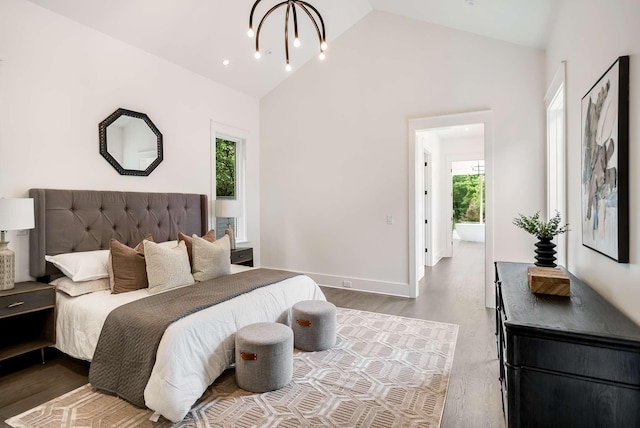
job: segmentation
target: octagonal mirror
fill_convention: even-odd
[[[99,124],[99,140],[100,154],[122,175],[147,176],[163,161],[163,139],[162,134],[146,114],[120,108]]]

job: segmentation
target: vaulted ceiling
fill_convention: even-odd
[[[89,27],[172,62],[201,75],[255,97],[263,97],[307,61],[318,61],[318,42],[312,26],[304,17],[299,17],[301,48],[292,48],[291,58],[292,72],[284,71],[284,8],[277,9],[265,23],[260,40],[262,55],[260,60],[254,59],[254,39],[247,38],[248,18],[254,0],[29,0],[35,3]],[[320,11],[326,24],[328,41],[327,62],[331,57],[331,42],[373,10],[384,11],[452,28],[544,50],[548,32],[559,0],[307,0]],[[256,19],[261,18],[265,11],[278,2],[263,0],[256,12]],[[223,60],[228,60],[228,65],[223,65]]]

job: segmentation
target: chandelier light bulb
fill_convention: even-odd
[[[324,60],[326,57],[324,53],[325,52],[321,52],[319,55],[319,59],[322,60]]]
[[[254,20],[255,14],[258,6],[263,0],[255,0],[252,7],[249,15],[247,35],[251,38],[255,38],[255,59],[261,58],[260,49],[260,37],[264,23],[271,14],[278,9],[284,8],[284,30],[285,70],[290,71],[293,69],[289,62],[290,60],[290,45],[293,44],[293,47],[298,48],[302,46],[301,40],[299,37],[299,22],[298,18],[303,17],[308,18],[308,22],[311,26],[311,31],[315,30],[320,47],[319,58],[323,61],[325,57],[324,51],[327,49],[325,23],[319,11],[307,0],[280,0],[269,9],[263,9],[265,13],[259,12],[260,17],[255,17],[259,20]],[[265,50],[266,55],[271,54],[270,50]],[[308,37],[308,34],[303,32],[304,37]],[[310,43],[310,41],[305,39],[305,43]]]

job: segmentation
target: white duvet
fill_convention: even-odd
[[[156,361],[144,393],[145,405],[173,422],[182,420],[196,401],[213,381],[233,362],[235,333],[239,328],[252,323],[268,321],[272,322],[279,321],[289,324],[289,310],[296,302],[304,300],[325,300],[323,293],[311,278],[301,275],[258,289],[183,318],[169,326],[162,337],[156,356]],[[73,357],[90,361],[95,350],[103,324],[110,311],[121,305],[149,296],[146,289],[122,294],[111,294],[107,290],[76,297],[70,297],[57,292],[57,337],[56,348]]]

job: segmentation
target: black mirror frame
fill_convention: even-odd
[[[99,153],[117,170],[120,175],[139,176],[147,176],[163,161],[163,138],[162,134],[146,114],[125,109],[119,108],[99,124]],[[107,127],[114,122],[121,116],[127,116],[142,119],[157,137],[157,158],[144,170],[136,170],[126,169],[108,152],[107,143]]]

